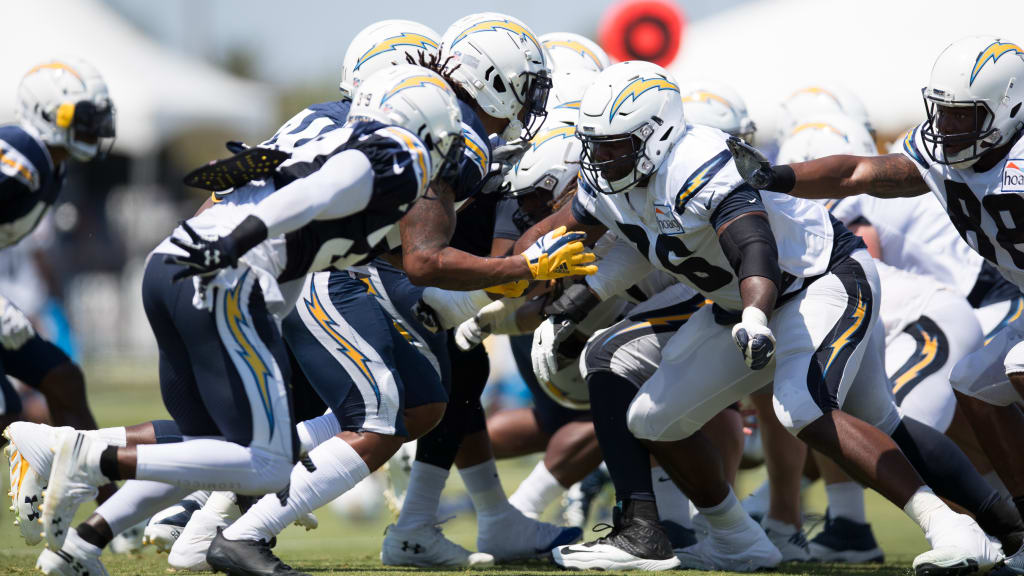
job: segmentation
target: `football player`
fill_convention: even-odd
[[[228,192],[177,228],[152,254],[143,281],[143,303],[159,344],[161,387],[166,405],[184,435],[184,442],[119,448],[77,431],[59,431],[41,520],[49,547],[37,563],[46,573],[61,573],[71,561],[98,566],[99,542],[108,541],[112,530],[102,517],[93,516],[74,530],[68,526],[88,487],[119,479],[149,480],[152,487],[143,508],[170,504],[198,488],[230,489],[241,494],[261,495],[288,488],[298,446],[289,400],[290,365],[276,324],[295,304],[297,288],[308,273],[332,266],[344,268],[364,260],[439,174],[450,177],[462,152],[461,114],[454,94],[442,78],[413,65],[384,70],[360,87],[347,125],[285,153],[263,148],[248,149],[225,163],[209,165],[197,176]],[[252,563],[288,574],[270,553],[267,542],[235,542],[220,538],[207,556],[212,566],[224,570],[245,569]],[[309,458],[320,468],[352,469],[351,461],[361,462],[360,455],[341,439],[331,439],[311,451]],[[292,489],[279,495],[289,510],[305,510],[317,497],[308,488],[308,473],[291,479]],[[388,414],[396,428],[401,414]]]
[[[1016,220],[1024,210],[1015,179],[1024,117],[1019,116],[1024,90],[1016,81],[1024,72],[1024,51],[1016,44],[997,37],[975,36],[953,42],[938,56],[923,94],[928,119],[904,138],[902,153],[875,157],[829,156],[808,162],[773,167],[753,149],[736,143],[731,146],[742,175],[752,186],[812,199],[867,194],[882,198],[917,196],[932,192],[947,211],[950,220],[967,243],[1018,287],[1022,286],[1024,259],[1018,248]],[[1024,390],[1020,328],[1013,320],[985,346],[958,362],[950,377],[959,400],[993,465],[1021,508],[1024,471],[1019,456],[1019,437],[1024,428],[1024,416],[1015,404],[1021,402],[1020,390]]]
[[[972,564],[989,567],[1003,556],[971,518],[954,513],[930,490],[888,435],[900,431],[911,447],[919,440],[904,428],[886,387],[881,329],[877,321],[878,276],[862,242],[831,218],[823,206],[778,195],[763,196],[742,181],[726,145],[727,135],[711,128],[685,125],[678,86],[658,65],[629,61],[606,69],[583,97],[577,131],[583,143],[583,184],[573,203],[536,226],[519,241],[522,247],[549,230],[569,223],[596,235],[613,228],[642,255],[622,270],[599,270],[599,274],[633,279],[639,267],[657,266],[715,302],[696,311],[665,347],[659,367],[638,391],[626,380],[608,378],[590,396],[595,425],[621,504],[612,533],[590,544],[555,549],[555,562],[570,567],[612,568],[622,566],[662,569],[678,566],[707,569],[753,569],[777,564],[782,556],[741,507],[722,475],[719,457],[698,429],[723,408],[774,379],[775,412],[790,432],[839,462],[903,509],[925,529],[934,549],[914,559],[918,573],[952,573]],[[646,465],[648,449],[697,506],[712,528],[707,538],[675,555],[658,526]],[[596,297],[587,292],[577,296],[581,304]]]
[[[65,182],[69,161],[88,162],[104,159],[115,138],[115,111],[104,79],[90,63],[76,59],[46,61],[31,68],[20,81],[17,94],[17,124],[0,126],[0,190],[6,199],[0,217],[0,248],[13,245],[32,232],[56,201]],[[97,428],[88,404],[82,370],[57,346],[38,335],[27,317],[12,302],[0,295],[0,429],[21,417],[21,400],[7,379],[9,374],[44,394],[53,424],[88,429]],[[41,541],[37,524],[39,492],[47,482],[15,446],[5,446],[11,472],[11,494],[16,523],[29,545]],[[101,499],[108,497],[114,488],[112,484],[101,491]]]

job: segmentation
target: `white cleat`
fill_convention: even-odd
[[[759,525],[748,516],[744,516],[744,521],[736,527],[725,530],[711,528],[707,536],[692,546],[675,551],[682,569],[716,570],[738,572],[749,572],[776,567],[782,560],[782,554],[771,541]]]
[[[204,506],[193,513],[171,548],[168,557],[168,563],[173,569],[181,571],[207,571],[211,569],[206,560],[206,554],[219,529],[223,529],[240,516],[240,512],[235,504],[221,492],[213,492]]]
[[[76,537],[68,537],[64,546],[58,550],[44,549],[38,558],[36,564],[36,569],[49,576],[109,576],[99,557],[99,549],[87,550],[84,544],[77,536],[73,528],[69,531]]]
[[[928,532],[926,536],[933,549],[917,556],[913,562],[913,566],[916,576],[956,576],[987,571],[1005,558],[1000,545],[989,538],[971,517],[961,514],[954,514],[954,519],[943,523]]]
[[[76,431],[62,431],[58,433],[53,462],[47,488],[43,493],[42,515],[40,519],[43,529],[42,533],[49,548],[59,550],[63,544],[78,507],[84,502],[94,498],[97,493],[97,487],[110,482],[98,470],[98,455],[106,446],[103,442]],[[90,455],[93,459],[93,463],[86,462]]]
[[[304,527],[306,532],[318,529],[318,518],[312,513],[303,513],[294,523],[295,526]]]
[[[10,440],[7,429],[3,434],[8,440],[8,444],[3,448],[9,464],[10,491],[7,495],[12,499],[10,508],[14,516],[14,524],[18,527],[22,537],[29,546],[37,544],[42,540],[37,522],[40,516],[39,506],[46,481],[39,477],[35,470]]]
[[[137,524],[116,535],[111,541],[109,545],[110,552],[113,554],[132,554],[141,551],[144,545],[144,532],[146,525],[145,520]]]
[[[478,516],[478,529],[477,546],[480,551],[491,555],[499,562],[536,558],[549,554],[552,549],[577,542],[582,536],[582,530],[577,527],[564,527],[528,518],[510,505],[505,513],[494,516]]]
[[[482,567],[494,565],[494,557],[489,554],[478,552],[472,552],[447,539],[438,525],[428,525],[409,530],[401,530],[395,525],[390,525],[387,529],[386,535],[382,544],[381,559],[382,564],[388,566],[442,567]]]
[[[145,526],[142,543],[147,546],[151,545],[155,547],[158,553],[168,553],[194,513],[200,509],[201,505],[193,499],[186,499],[155,514]]]
[[[789,533],[785,533],[781,531],[772,529],[762,524],[765,533],[770,541],[780,552],[782,556],[782,562],[808,562],[815,561],[810,552],[807,539],[803,531],[799,529]]]
[[[57,433],[63,431],[72,431],[72,427],[53,427],[49,425],[20,421],[13,423],[4,431],[4,435],[31,465],[41,477],[48,478],[53,457],[53,449],[55,445]]]

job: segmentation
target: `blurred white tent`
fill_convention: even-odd
[[[276,125],[276,95],[269,86],[234,77],[202,62],[164,48],[146,37],[106,5],[96,0],[22,0],[3,3],[3,17],[7,25],[0,40],[4,55],[0,62],[0,122],[13,121],[16,89],[23,74],[40,61],[66,55],[81,57],[95,65],[107,81],[117,110],[117,131],[116,152],[136,157],[150,154],[169,139],[184,131],[206,127],[227,129],[249,137],[263,136]]]
[[[796,89],[814,83],[839,82],[861,97],[880,136],[892,137],[925,118],[920,89],[926,84],[933,62],[944,47],[958,38],[978,34],[994,34],[1024,44],[1024,2],[1017,0],[779,0],[758,0],[692,23],[686,31],[681,52],[671,68],[677,80],[714,79],[732,84],[747,103],[760,132],[774,135],[778,103]]]

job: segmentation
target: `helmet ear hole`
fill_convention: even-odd
[[[500,75],[495,75],[492,81],[492,85],[498,93],[503,93],[507,90],[504,82]]]
[[[1022,103],[1017,103],[1011,110],[1009,114],[1010,118],[1015,118],[1021,107]]]

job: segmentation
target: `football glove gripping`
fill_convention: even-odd
[[[173,236],[170,239],[171,243],[185,251],[188,255],[167,255],[164,259],[165,263],[183,266],[182,270],[178,271],[172,278],[174,282],[194,276],[209,277],[216,275],[221,269],[237,266],[239,256],[225,237],[220,237],[209,240],[202,238],[186,221],[182,221],[180,227],[189,236],[190,242]]]
[[[486,292],[499,295],[503,297],[513,298],[517,298],[521,296],[529,286],[530,282],[527,280],[517,280],[502,284],[485,288],[484,289]]]
[[[770,162],[755,148],[751,146],[738,137],[730,136],[727,141],[727,146],[733,157],[734,162],[739,173],[749,185],[758,190],[769,190],[774,189],[776,177]]]
[[[775,338],[767,323],[767,317],[761,310],[755,307],[749,306],[744,309],[741,318],[741,322],[735,325],[732,330],[733,339],[743,355],[745,365],[754,370],[760,370],[767,366],[773,358],[775,351]]]
[[[581,322],[591,310],[600,304],[600,298],[591,291],[585,282],[570,285],[564,289],[561,295],[543,309],[545,315],[563,319],[568,319],[576,323]]]
[[[0,295],[0,344],[8,351],[18,350],[36,334],[29,318],[11,302]]]
[[[565,317],[547,317],[535,330],[531,353],[532,362],[535,375],[540,383],[545,384],[550,382],[557,372],[574,360],[564,355],[559,352],[560,345],[575,331],[576,323]]]
[[[597,272],[598,267],[592,264],[596,259],[595,253],[587,252],[582,242],[586,233],[575,231],[566,233],[566,228],[562,226],[546,234],[529,247],[522,255],[526,261],[534,280],[548,280],[577,275],[589,275]]]

